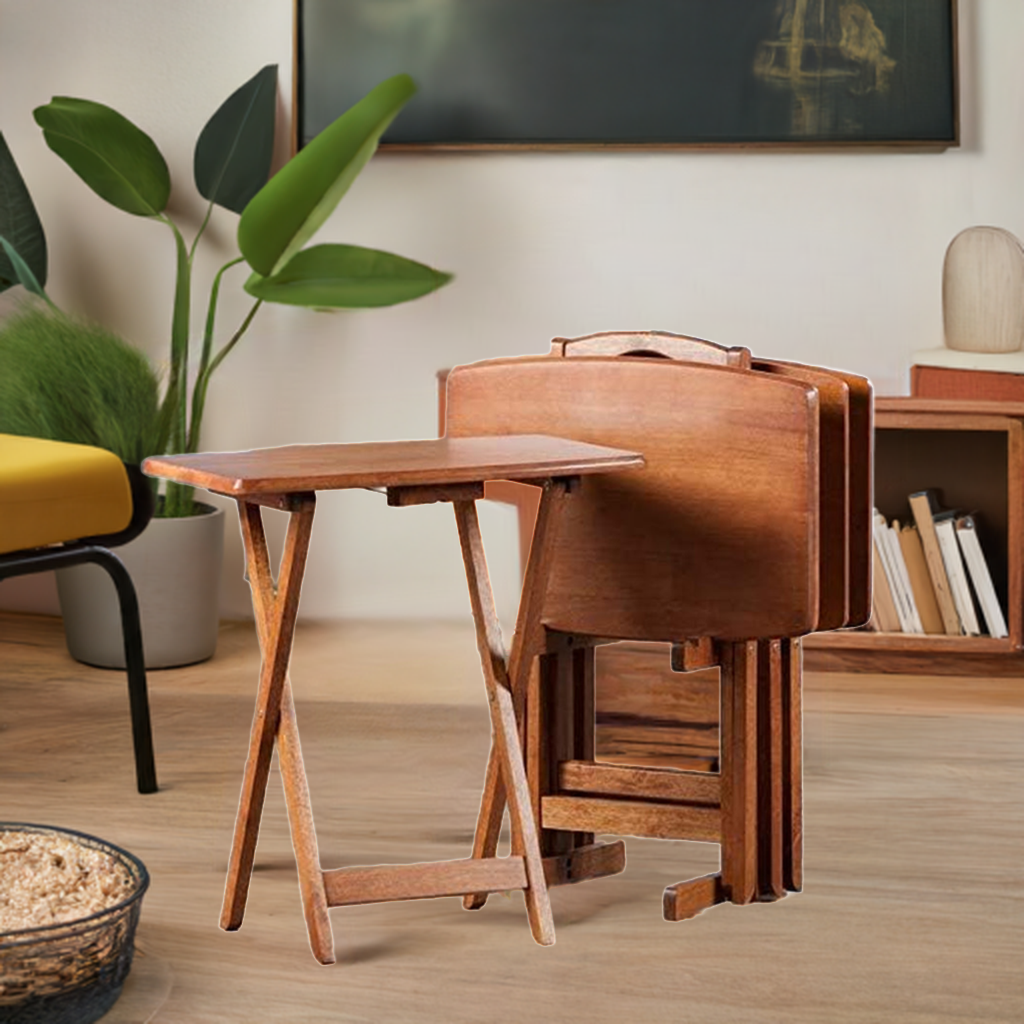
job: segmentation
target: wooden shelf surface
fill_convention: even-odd
[[[887,633],[864,630],[838,630],[832,632],[813,634],[804,640],[805,649],[888,650],[943,653],[1009,654],[1024,653],[1007,638],[993,638],[989,636],[963,636],[928,634]]]

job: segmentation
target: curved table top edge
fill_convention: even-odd
[[[500,435],[496,436],[334,444],[293,445],[236,452],[215,452],[149,457],[142,466],[147,475],[165,478],[236,498],[266,494],[283,494],[338,489],[404,487],[470,483],[501,479],[538,480],[643,467],[642,454],[546,435]]]

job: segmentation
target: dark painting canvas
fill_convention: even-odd
[[[956,140],[955,5],[951,0],[300,0],[300,139],[305,142],[385,77],[407,71],[421,89],[396,120],[383,141],[404,144],[536,144],[540,145],[874,143],[953,144]]]

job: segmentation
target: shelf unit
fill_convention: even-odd
[[[1008,638],[882,633],[864,630],[844,630],[813,635],[804,641],[805,665],[809,670],[897,672],[968,675],[1024,675],[1024,543],[1024,402],[1014,402],[891,397],[875,400],[875,504],[889,521],[912,522],[907,499],[911,493],[929,488],[938,489],[942,506],[979,513],[981,543],[1007,620]]]

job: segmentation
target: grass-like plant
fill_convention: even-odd
[[[0,432],[96,446],[112,451],[128,464],[135,464],[162,447],[159,420],[159,379],[144,355],[113,333],[97,325],[40,307],[26,307],[0,324]]]
[[[208,203],[205,219],[190,244],[166,211],[171,187],[166,161],[151,138],[115,110],[92,101],[60,96],[33,112],[48,145],[101,197],[124,212],[158,221],[172,231],[177,256],[167,385],[161,409],[169,428],[167,450],[172,453],[198,451],[209,380],[246,331],[264,301],[316,308],[365,308],[405,302],[438,289],[451,279],[451,275],[388,252],[341,244],[308,245],[375,151],[380,137],[416,89],[408,75],[398,75],[383,82],[316,137],[271,178],[276,108],[277,66],[267,66],[230,96],[212,116],[198,137],[193,162],[196,187]],[[17,282],[49,303],[38,268],[45,270],[46,250],[42,228],[20,176],[0,139],[0,289]],[[224,264],[211,281],[203,335],[196,355],[191,352],[192,262],[215,205],[240,214],[237,238],[240,255]],[[244,263],[250,272],[242,287],[254,300],[248,312],[232,332],[218,340],[216,319],[219,294],[225,274]],[[193,505],[191,488],[170,484],[162,513],[171,516],[191,515]]]

